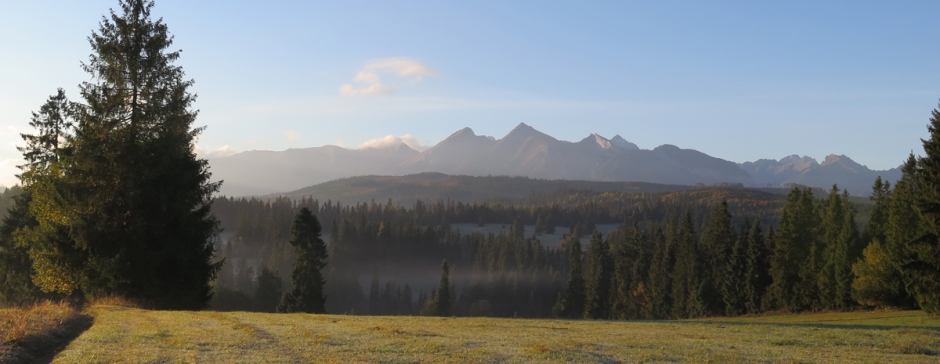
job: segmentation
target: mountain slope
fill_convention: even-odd
[[[883,179],[892,183],[900,178],[901,174],[900,167],[882,171],[872,170],[867,167],[856,162],[845,155],[828,155],[823,163],[819,163],[813,158],[793,155],[783,158],[778,161],[764,159],[753,162],[741,163],[740,167],[749,173],[758,185],[772,185],[777,186],[790,183],[823,188],[829,190],[834,184],[843,189],[848,189],[852,195],[868,195],[875,180],[879,175]]]

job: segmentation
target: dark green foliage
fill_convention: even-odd
[[[750,222],[745,220],[740,232],[737,236],[724,263],[725,268],[719,284],[721,295],[725,304],[725,310],[724,314],[727,316],[736,316],[747,312],[748,295],[748,283],[747,279],[748,267],[748,249],[750,234]]]
[[[265,267],[261,271],[257,279],[257,287],[254,293],[254,310],[261,312],[276,312],[282,297],[283,290],[282,279],[277,271],[273,271]]]
[[[705,267],[705,254],[699,247],[698,240],[690,214],[686,214],[683,223],[672,237],[676,242],[676,258],[672,282],[673,293],[672,291],[673,302],[672,317],[677,318],[694,318],[706,315],[708,303],[717,304],[719,302],[707,302],[704,298],[704,292],[706,285],[702,277],[710,268]]]
[[[611,285],[613,270],[613,262],[611,256],[610,247],[608,243],[603,237],[601,233],[595,230],[590,241],[588,249],[588,258],[587,271],[585,275],[585,308],[584,317],[591,319],[606,319],[610,317]]]
[[[585,310],[585,282],[582,273],[582,252],[581,245],[579,240],[573,240],[570,245],[569,250],[569,269],[567,286],[564,292],[559,294],[557,303],[553,310],[553,316],[561,318],[569,318],[571,319],[583,317]]]
[[[921,308],[932,315],[940,315],[940,110],[934,109],[928,126],[929,138],[923,140],[924,156],[917,159],[917,167],[914,177],[916,207],[923,219],[925,232],[905,245],[906,253],[901,268],[905,275],[908,291],[913,294]]]
[[[30,199],[28,194],[17,194],[12,200],[13,204],[9,212],[0,223],[0,307],[8,307],[28,304],[44,298],[52,298],[52,295],[44,293],[31,280],[32,262],[26,248],[16,246],[13,237],[15,231],[20,228],[37,224],[28,213]],[[4,192],[0,198],[19,192],[11,189]]]
[[[745,280],[744,297],[746,312],[752,314],[762,312],[763,300],[767,289],[771,283],[771,278],[769,273],[770,261],[770,250],[766,241],[772,240],[773,230],[768,231],[768,237],[766,240],[760,222],[756,221],[747,235],[747,244],[745,270]]]
[[[854,305],[851,295],[851,285],[854,278],[851,269],[852,264],[856,261],[861,252],[857,249],[859,238],[852,208],[846,193],[840,195],[838,187],[834,186],[826,202],[826,208],[821,228],[822,232],[824,248],[824,263],[817,279],[820,306],[829,309],[846,310]]]
[[[787,202],[781,214],[778,227],[771,262],[770,274],[773,282],[770,288],[771,292],[771,298],[774,302],[773,307],[789,311],[799,311],[809,306],[810,301],[815,297],[815,276],[817,261],[813,256],[818,250],[816,230],[819,223],[815,208],[815,202],[811,190],[794,189],[787,197]]]
[[[20,180],[31,195],[30,213],[39,224],[16,233],[17,244],[28,247],[33,260],[34,282],[44,290],[65,293],[79,292],[88,297],[115,295],[144,300],[162,308],[195,309],[204,307],[212,295],[211,283],[220,265],[211,263],[218,224],[210,213],[211,195],[220,185],[209,181],[208,162],[196,158],[192,148],[201,128],[191,128],[197,113],[189,108],[196,97],[187,92],[193,81],[185,80],[182,68],[173,64],[181,53],[168,51],[173,41],[162,21],[149,18],[153,2],[138,0],[120,1],[121,14],[112,13],[89,38],[94,53],[83,67],[93,80],[80,85],[84,104],[68,101],[60,90],[34,117],[35,135],[23,135],[28,145],[22,150],[28,163]]]
[[[738,297],[740,290],[738,277],[740,273],[742,253],[740,248],[734,252],[737,240],[727,202],[723,200],[714,210],[701,239],[703,255],[700,263],[703,268],[700,278],[704,286],[703,298],[707,303],[707,313],[713,315],[726,312],[736,312],[740,310],[740,297]],[[730,303],[735,308],[726,308]]]
[[[622,229],[610,233],[608,237],[611,253],[613,272],[611,287],[611,310],[610,317],[618,319],[635,319],[646,317],[644,311],[650,300],[651,288],[644,280],[649,275],[651,255],[654,249],[649,238],[645,236],[639,226],[635,224],[628,230]]]
[[[445,317],[452,315],[452,304],[451,287],[449,279],[450,268],[446,260],[444,260],[441,265],[441,278],[433,299],[434,305],[434,311],[433,315]]]
[[[326,266],[327,252],[327,246],[320,237],[321,233],[321,226],[316,216],[307,208],[302,208],[295,218],[292,228],[292,238],[289,243],[294,247],[297,258],[291,276],[293,284],[293,289],[285,295],[278,310],[283,312],[325,313],[324,303],[326,299],[323,288],[325,283],[321,270]]]

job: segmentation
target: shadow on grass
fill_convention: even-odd
[[[56,355],[66,348],[71,342],[92,326],[94,320],[92,316],[84,314],[78,314],[64,321],[53,329],[42,333],[28,336],[17,342],[11,351],[0,357],[0,362],[7,363],[50,363]]]
[[[852,329],[875,330],[915,329],[920,329],[934,331],[940,333],[940,327],[934,326],[902,325],[884,325],[862,324],[846,324],[824,323],[787,323],[765,322],[751,322],[729,321],[674,321],[671,323],[682,324],[690,324],[719,326],[749,326],[756,325],[786,327],[799,327],[829,329]]]

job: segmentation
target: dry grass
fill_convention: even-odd
[[[75,330],[87,327],[81,313],[66,303],[47,302],[36,303],[30,307],[0,309],[0,362],[36,359],[36,355],[40,355],[78,335]]]
[[[937,363],[940,358],[940,321],[919,321],[923,313],[911,310],[880,318],[879,313],[849,313],[855,316],[795,317],[778,318],[776,323],[768,317],[719,321],[623,322],[470,318],[384,317],[228,312],[153,311],[109,305],[96,305],[88,310],[95,318],[95,324],[54,359],[59,362],[263,362],[284,363],[307,362],[632,362],[872,362]],[[840,324],[825,324],[834,319]]]

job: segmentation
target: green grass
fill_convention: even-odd
[[[752,318],[658,322],[622,322],[465,318],[381,317],[327,315],[152,311],[117,306],[97,305],[87,310],[95,319],[95,324],[55,358],[56,362],[472,362],[872,362],[937,363],[940,359],[940,322],[929,321],[921,312],[891,312],[779,316]]]

